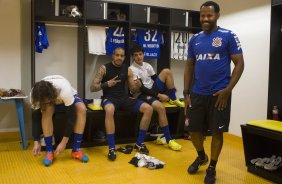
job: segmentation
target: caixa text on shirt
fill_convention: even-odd
[[[206,54],[200,54],[196,55],[196,59],[197,61],[202,60],[208,61],[209,60],[220,60],[220,54],[218,53],[216,54],[212,53],[208,53]]]

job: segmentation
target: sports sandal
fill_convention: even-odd
[[[282,159],[279,155],[276,159],[270,160],[272,161],[268,164],[264,165],[264,169],[271,171],[277,170],[282,163]]]

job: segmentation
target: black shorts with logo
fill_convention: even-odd
[[[220,111],[216,108],[215,109],[215,104],[217,100],[218,96],[206,95],[201,95],[192,93],[190,96],[191,102],[192,107],[187,108],[187,115],[189,119],[188,131],[193,132],[203,132],[201,133],[211,132],[211,134],[222,132],[228,132],[230,120],[231,102],[231,94],[229,97],[226,108],[224,110]]]

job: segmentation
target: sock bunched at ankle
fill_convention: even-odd
[[[82,136],[84,135],[75,133],[74,136],[74,145],[72,150],[73,152],[77,152],[80,148],[80,147],[82,140]]]
[[[137,141],[137,144],[142,145],[140,144],[144,143],[144,139],[147,132],[147,130],[139,130]]]
[[[161,128],[165,136],[167,144],[170,140],[172,140],[170,133],[169,126],[167,125],[163,127],[161,127]]]
[[[107,140],[109,145],[109,149],[115,149],[115,142],[114,135],[116,134],[107,134]]]
[[[198,156],[199,156],[201,160],[204,160],[206,156],[204,155],[206,155],[204,150],[200,151],[196,151],[198,152]]]
[[[46,151],[49,152],[53,152],[54,150],[53,151],[52,140],[52,136],[48,136],[50,137],[44,137],[44,139],[46,146]]]
[[[169,96],[171,100],[176,100],[176,89],[174,88],[170,89],[167,90],[168,96]]]

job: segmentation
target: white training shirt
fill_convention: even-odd
[[[68,106],[72,105],[75,99],[74,97],[77,93],[77,92],[71,85],[69,81],[62,76],[58,75],[50,75],[52,76],[47,76],[44,78],[42,80],[50,82],[56,89],[58,96],[56,100],[56,104],[65,104],[63,105]],[[31,92],[30,95],[30,103],[32,104],[32,108],[34,109],[38,109],[40,108],[39,104],[34,104],[32,99]]]
[[[143,84],[146,88],[151,89],[153,85],[154,81],[151,78],[151,76],[155,75],[155,72],[153,68],[149,63],[143,62],[143,65],[141,66],[134,62],[133,62],[129,68],[132,70],[133,74],[133,79],[137,79],[137,78],[141,79]]]

